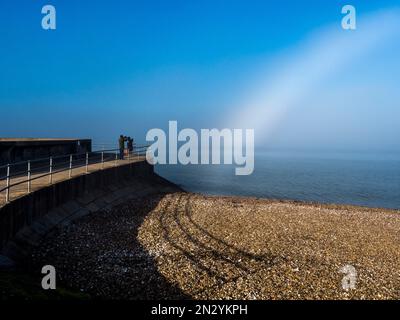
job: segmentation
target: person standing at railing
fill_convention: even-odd
[[[132,154],[133,150],[133,138],[129,137],[127,139],[127,143],[128,153],[131,154]]]
[[[121,134],[119,138],[119,142],[120,156],[120,160],[123,160],[124,158],[125,141],[127,140],[127,137],[125,137]]]

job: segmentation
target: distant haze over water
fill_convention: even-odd
[[[179,185],[187,191],[213,195],[227,195],[248,196],[278,199],[286,199],[327,203],[348,204],[375,207],[391,208],[400,209],[400,153],[392,153],[305,152],[256,151],[254,173],[249,176],[234,176],[234,166],[226,165],[156,165],[156,172],[162,176]]]

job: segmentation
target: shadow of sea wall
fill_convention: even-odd
[[[59,283],[68,288],[89,294],[92,298],[109,299],[132,299],[136,300],[161,299],[189,299],[190,297],[183,292],[176,286],[167,281],[163,275],[158,272],[156,260],[141,244],[138,240],[139,229],[148,213],[152,211],[166,193],[154,193],[124,203],[112,208],[98,211],[73,222],[69,226],[60,227],[45,238],[33,253],[31,262],[26,265],[28,272],[37,274],[43,265],[50,264],[56,268]],[[142,184],[142,191],[146,189],[160,189],[160,185],[152,183]]]

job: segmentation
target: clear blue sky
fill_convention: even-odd
[[[363,33],[362,18],[381,10],[399,7],[399,0],[359,1],[288,1],[233,1],[178,1],[174,0],[142,1],[12,0],[0,1],[0,103],[1,119],[0,136],[11,137],[35,136],[48,137],[90,137],[98,141],[111,141],[122,132],[143,141],[149,128],[166,127],[168,120],[178,120],[180,127],[207,128],[226,126],[225,120],[246,106],[239,104],[258,82],[262,74],[277,73],[282,55],[288,60],[301,53],[301,47],[313,39],[313,35],[330,26],[337,26],[337,32],[345,32],[340,29],[341,7],[346,4],[355,5],[360,23],[356,32]],[[400,82],[400,38],[393,37],[379,49],[355,59],[350,66],[326,79],[309,101],[305,98],[276,125],[266,146],[306,148],[318,148],[328,144],[338,149],[369,149],[400,150],[400,94],[396,93]],[[46,4],[55,5],[57,12],[57,30],[47,32],[41,28],[41,7]]]

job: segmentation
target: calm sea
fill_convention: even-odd
[[[156,172],[167,179],[179,185],[188,191],[212,195],[228,195],[249,196],[278,199],[287,199],[328,203],[352,204],[373,207],[395,208],[400,210],[400,154],[340,153],[290,152],[256,152],[255,159],[255,170],[251,176],[234,176],[234,166],[228,165],[156,165]]]

